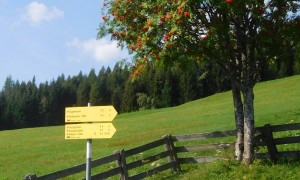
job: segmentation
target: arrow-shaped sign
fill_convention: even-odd
[[[66,124],[65,127],[65,139],[87,139],[106,138],[111,138],[114,134],[116,131],[116,130],[112,123],[95,123],[89,124],[85,123],[87,124]]]
[[[65,108],[65,121],[66,123],[83,122],[109,122],[113,120],[117,114],[117,112],[114,108],[113,106],[93,106],[89,107],[69,107]]]

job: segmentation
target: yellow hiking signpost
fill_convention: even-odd
[[[65,110],[65,121],[66,123],[81,122],[110,122],[114,119],[117,114],[117,112],[114,108],[113,106],[93,106],[89,107],[67,107]]]
[[[116,130],[112,123],[109,123],[116,117],[117,113],[113,106],[92,106],[89,102],[87,107],[69,107],[65,108],[65,123],[71,123],[65,125],[65,139],[87,139],[86,168],[86,179],[89,180],[91,179],[91,170],[92,148],[92,139],[100,138],[110,138],[115,134]]]
[[[92,123],[90,124],[87,123],[83,124],[67,124],[65,127],[65,139],[87,139],[106,138],[111,138],[116,131],[116,130],[112,123]]]
[[[116,130],[112,123],[92,123],[95,122],[110,122],[116,117],[117,113],[113,106],[93,106],[89,107],[67,107],[65,110],[65,123],[77,123],[75,124],[65,124],[65,139],[86,139],[107,138],[111,138],[116,131]]]

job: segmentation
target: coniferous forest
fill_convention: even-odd
[[[86,106],[89,101],[94,105],[113,105],[119,114],[122,113],[150,109],[176,106],[190,101],[208,96],[218,92],[222,92],[230,89],[230,81],[223,75],[222,68],[209,66],[199,66],[196,62],[179,67],[174,66],[170,67],[161,67],[145,66],[143,70],[144,72],[140,74],[137,80],[132,80],[131,73],[132,73],[131,66],[120,62],[115,65],[113,69],[102,67],[98,73],[92,68],[87,75],[80,72],[75,76],[69,76],[67,77],[63,74],[49,82],[36,84],[34,76],[31,81],[25,82],[20,82],[8,76],[0,93],[0,130],[24,128],[31,127],[50,126],[61,125],[65,124],[64,117],[65,107],[80,106]],[[260,72],[261,81],[269,80],[292,75],[300,73],[299,63],[293,60],[292,65],[280,63],[268,64]]]

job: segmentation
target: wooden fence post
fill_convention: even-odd
[[[128,171],[126,163],[125,151],[123,148],[121,151],[117,150],[118,151],[114,151],[114,154],[118,154],[119,155],[119,159],[117,161],[117,165],[119,168],[120,166],[122,170],[121,171],[120,178],[121,180],[125,180],[129,179],[128,176]]]
[[[277,160],[277,148],[274,142],[274,140],[270,124],[265,124],[267,125],[264,125],[263,129],[263,133],[264,137],[267,147],[269,155],[271,161],[276,162]]]
[[[162,137],[166,140],[165,149],[166,151],[170,150],[171,153],[170,154],[168,158],[169,162],[175,162],[175,167],[174,165],[173,170],[176,172],[181,171],[180,163],[179,163],[176,150],[175,149],[173,138],[171,135],[166,135]]]
[[[37,179],[37,178],[36,174],[27,174],[24,178],[24,180],[33,180]]]
[[[128,180],[129,179],[127,166],[125,154],[125,150],[123,149],[122,149],[120,154],[121,158],[120,156],[122,166],[123,176],[124,180]]]

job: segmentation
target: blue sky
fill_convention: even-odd
[[[113,67],[117,61],[129,57],[127,50],[122,50],[116,46],[117,42],[112,42],[108,37],[100,40],[96,40],[97,29],[101,20],[100,10],[103,3],[103,0],[44,0],[40,1],[22,0],[0,0],[0,88],[1,90],[6,78],[10,75],[14,80],[27,81],[31,80],[35,76],[37,84],[55,79],[62,74],[66,76],[71,75],[76,75],[81,71],[87,75],[92,67],[98,72],[102,66],[114,68]]]

